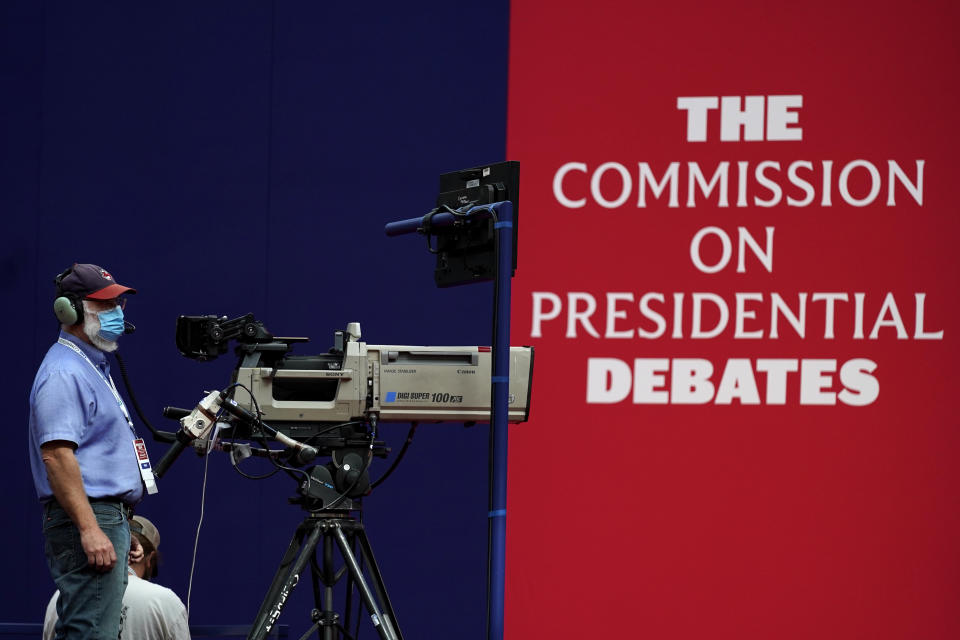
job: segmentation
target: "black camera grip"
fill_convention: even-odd
[[[176,436],[176,440],[169,450],[163,456],[154,469],[154,475],[158,478],[162,477],[173,463],[187,446],[192,442],[192,438],[182,430],[177,432]]]

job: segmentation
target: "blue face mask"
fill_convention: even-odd
[[[98,335],[105,340],[113,342],[117,341],[124,332],[125,326],[123,313],[118,305],[109,311],[97,313],[100,324],[100,328]]]

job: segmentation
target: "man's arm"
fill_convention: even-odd
[[[116,553],[112,543],[100,528],[86,494],[83,484],[81,472],[74,451],[75,445],[67,441],[58,440],[41,444],[41,456],[45,465],[50,485],[56,500],[62,506],[79,530],[81,537],[81,544],[91,567],[100,572],[110,571],[117,563]]]

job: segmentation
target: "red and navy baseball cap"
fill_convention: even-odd
[[[135,289],[117,283],[108,271],[97,265],[75,263],[72,267],[58,277],[56,283],[61,293],[73,293],[83,298],[98,300],[109,300],[125,294],[136,294]]]

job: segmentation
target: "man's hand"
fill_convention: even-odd
[[[128,554],[128,564],[136,564],[143,560],[144,556],[144,549],[136,537],[131,534],[131,541],[130,550]]]
[[[103,573],[110,571],[116,565],[117,559],[114,547],[109,538],[105,535],[101,529],[97,526],[83,531],[81,531],[81,544],[87,556],[88,564],[97,571]]]

